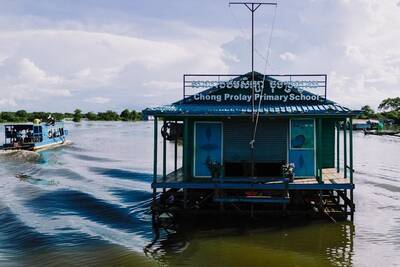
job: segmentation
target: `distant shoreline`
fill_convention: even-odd
[[[125,109],[120,113],[110,110],[103,112],[92,112],[82,113],[82,110],[76,109],[73,113],[47,112],[28,112],[24,110],[20,110],[15,112],[0,112],[0,123],[29,123],[34,121],[35,119],[39,119],[45,122],[50,115],[53,118],[57,121],[62,121],[62,120],[78,122],[82,120],[93,121],[141,121],[142,117],[141,112],[134,110]]]

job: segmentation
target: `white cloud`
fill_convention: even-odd
[[[145,82],[142,84],[144,87],[148,87],[149,89],[170,90],[181,90],[182,88],[182,84],[181,82],[167,81],[148,81],[150,82]]]
[[[107,99],[123,99],[127,102],[127,96],[141,108],[145,108],[140,100],[141,89],[145,87],[155,89],[153,103],[145,104],[162,104],[165,100],[165,94],[162,89],[177,89],[174,93],[169,95],[169,99],[180,94],[181,86],[181,75],[185,72],[201,72],[212,71],[223,72],[228,69],[222,59],[224,51],[211,42],[187,40],[183,41],[154,41],[141,38],[104,33],[80,31],[52,30],[28,30],[24,31],[12,31],[0,33],[0,47],[10,46],[7,57],[13,60],[4,60],[1,69],[14,69],[14,72],[6,77],[7,83],[3,83],[0,91],[6,98],[15,102],[18,107],[25,108],[21,99],[35,99],[40,96],[36,92],[41,91],[49,96],[71,96],[69,101],[75,101],[78,107],[83,99],[98,100],[95,94],[107,92]],[[15,94],[7,96],[6,91],[17,90]],[[85,103],[111,103],[102,101],[90,101]],[[4,101],[2,107],[6,108],[8,102]],[[21,60],[15,57],[24,55]],[[27,108],[35,109],[33,105]],[[15,105],[9,107],[15,108]]]
[[[290,52],[286,52],[279,55],[279,57],[284,61],[294,61],[297,57],[296,55]]]
[[[63,79],[59,76],[49,74],[39,67],[29,58],[20,58],[10,57],[5,59],[0,66],[0,93],[1,91],[0,107],[4,109],[9,108],[14,108],[18,107],[18,102],[31,101],[31,102],[52,97],[67,97],[71,96],[71,92],[67,89],[63,87]]]
[[[135,104],[137,108],[168,103],[181,97],[182,73],[244,73],[250,70],[250,50],[249,41],[222,6],[217,20],[200,15],[201,11],[186,17],[178,14],[181,21],[176,20],[173,12],[165,12],[166,16],[150,11],[133,16],[127,11],[111,5],[94,10],[84,4],[77,4],[72,7],[62,6],[67,15],[61,16],[58,9],[52,10],[43,1],[34,16],[29,12],[0,12],[0,108],[5,109],[36,109],[71,110],[71,106],[95,111],[101,105],[86,100],[95,100],[98,96],[109,100],[101,107],[121,109]],[[319,1],[280,1],[267,73],[327,73],[329,82],[328,95],[336,101],[357,108],[365,104],[376,106],[385,97],[397,96],[400,83],[400,32],[398,28],[400,21],[398,1],[358,0],[348,0],[336,1],[323,0]],[[256,51],[255,56],[256,70],[263,70],[266,45],[269,37],[270,9],[263,9],[256,22]],[[214,25],[207,25],[208,21],[217,21]],[[243,18],[248,18],[248,14],[243,10]],[[102,17],[97,12],[108,12]],[[220,28],[219,20],[224,28]]]
[[[105,104],[109,102],[110,102],[111,99],[103,97],[97,96],[99,97],[92,97],[85,100],[86,102],[98,104]]]
[[[400,23],[400,10],[395,1],[362,0],[342,1],[333,1],[324,0],[311,2],[288,1],[281,1],[278,10],[276,29],[272,43],[271,64],[267,71],[269,73],[328,73],[328,96],[334,100],[354,108],[359,108],[363,105],[368,104],[376,107],[384,98],[399,96],[400,80],[400,51],[397,46],[400,42],[400,32],[397,27]],[[244,44],[239,40],[235,40],[224,47],[242,62],[249,58],[248,53],[242,51]],[[262,70],[264,62],[256,55],[256,69]],[[245,64],[245,68],[235,64],[240,73],[248,70],[248,64]],[[256,36],[256,48],[266,44],[258,40],[262,37]],[[264,35],[269,33],[265,30]],[[286,32],[290,34],[280,34]],[[230,64],[234,64],[231,60]]]

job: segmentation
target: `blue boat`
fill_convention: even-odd
[[[51,122],[14,124],[9,124],[5,125],[5,142],[1,149],[6,150],[29,150],[33,151],[45,149],[65,144],[66,142],[66,138],[68,135],[68,130],[65,129],[63,122],[49,121]]]

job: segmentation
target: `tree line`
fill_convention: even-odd
[[[378,111],[373,110],[369,105],[364,105],[361,109],[363,113],[359,117],[359,118],[364,119],[368,119],[389,120],[393,120],[396,124],[400,124],[400,97],[395,97],[397,98],[388,98],[383,100],[378,107]]]
[[[103,112],[93,112],[83,113],[81,110],[77,109],[72,113],[46,112],[28,112],[24,110],[20,110],[15,112],[0,112],[0,123],[19,123],[32,122],[37,118],[45,122],[49,115],[53,117],[56,121],[60,121],[65,119],[74,121],[78,122],[84,119],[92,121],[134,121],[141,120],[141,113],[137,111],[133,110],[125,109],[120,113],[110,110]]]

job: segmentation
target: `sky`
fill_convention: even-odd
[[[112,109],[119,111],[125,108],[140,110],[146,107],[162,105],[178,100],[182,95],[182,76],[186,73],[248,73],[251,69],[250,12],[242,6],[229,6],[227,0],[151,0],[145,1],[121,0],[0,0],[0,111],[14,111],[22,109],[33,111],[69,112],[79,108],[86,112]],[[255,69],[261,73],[286,74],[305,74],[328,73],[328,98],[346,106],[357,109],[366,104],[375,108],[384,98],[399,96],[400,70],[400,0],[278,0],[278,7],[264,6],[259,8],[255,14]]]

